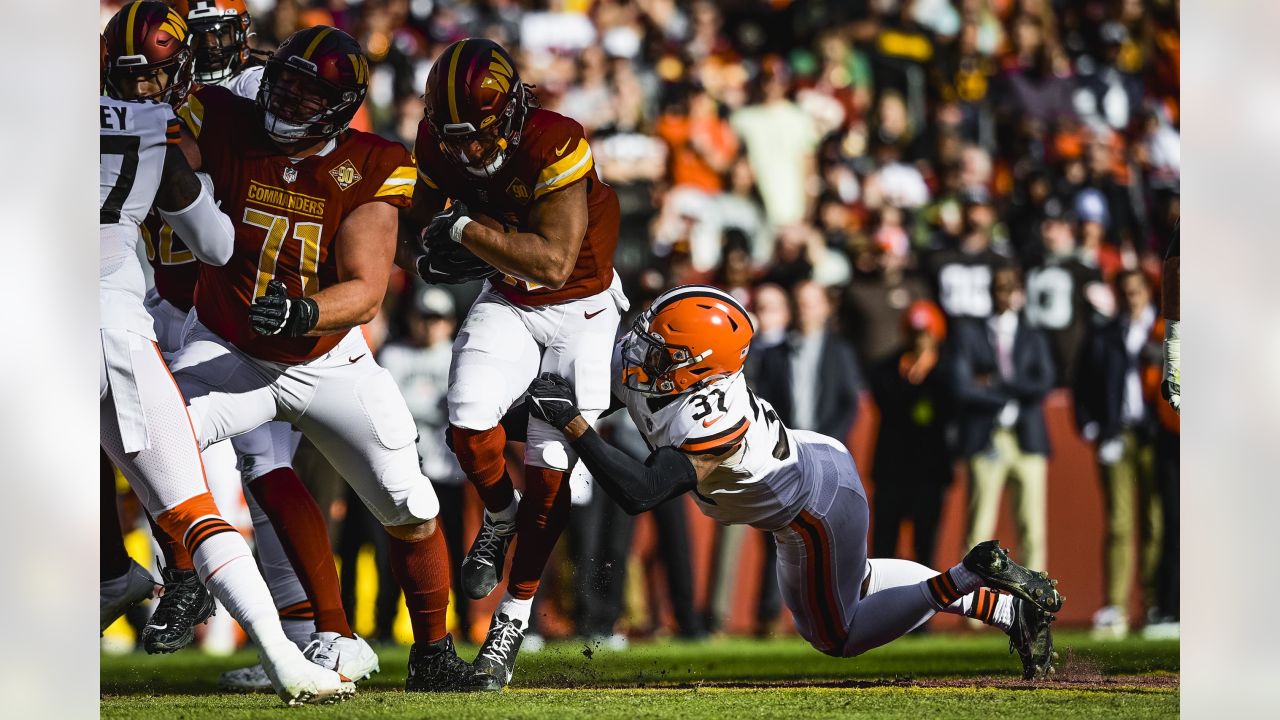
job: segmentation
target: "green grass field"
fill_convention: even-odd
[[[1105,718],[1169,717],[1178,715],[1178,641],[1091,642],[1085,633],[1059,633],[1060,671],[1047,683],[1022,682],[1017,658],[1008,654],[1004,636],[993,633],[913,635],[855,659],[826,658],[796,638],[761,641],[732,638],[696,644],[671,641],[639,644],[618,652],[571,642],[553,643],[540,653],[523,655],[513,685],[501,694],[407,696],[402,690],[408,648],[380,649],[382,672],[362,684],[356,698],[336,707],[285,708],[273,695],[227,695],[215,689],[218,672],[253,662],[252,653],[214,659],[190,650],[170,656],[102,656],[102,718],[233,719],[277,716],[363,718],[490,717],[515,718],[700,717],[864,717]],[[462,657],[473,657],[474,648],[463,648]]]

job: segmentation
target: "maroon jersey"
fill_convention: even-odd
[[[613,255],[618,239],[620,211],[615,191],[599,179],[582,125],[570,118],[545,109],[532,109],[525,122],[521,141],[501,169],[491,177],[476,177],[448,161],[426,119],[419,126],[415,149],[420,181],[430,188],[465,203],[470,210],[493,217],[521,231],[528,231],[530,208],[539,198],[578,182],[587,182],[588,226],[573,271],[563,287],[557,290],[507,276],[493,279],[493,287],[511,302],[531,306],[551,304],[593,295],[608,289],[613,277]]]
[[[177,234],[160,217],[153,208],[140,227],[146,250],[146,256],[153,269],[155,289],[160,297],[184,312],[189,311],[193,305],[193,295],[199,271],[199,263]]]
[[[316,358],[335,347],[344,333],[294,338],[258,335],[250,326],[248,311],[254,298],[264,295],[269,280],[283,280],[291,296],[310,296],[338,282],[333,243],[343,219],[358,206],[375,200],[406,208],[410,204],[416,174],[411,157],[402,145],[364,132],[345,130],[325,153],[293,162],[272,144],[262,127],[260,111],[255,103],[213,86],[193,98],[180,112],[196,137],[202,153],[203,170],[213,177],[216,196],[236,227],[235,250],[225,267],[201,265],[194,306],[202,323],[249,355],[265,360],[293,364]]]

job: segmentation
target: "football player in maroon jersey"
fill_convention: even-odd
[[[489,275],[485,289],[470,310],[455,342],[448,397],[451,442],[461,465],[487,506],[482,528],[463,563],[463,585],[474,599],[489,595],[501,580],[509,544],[518,537],[506,593],[495,614],[475,666],[492,676],[491,690],[508,684],[546,559],[566,523],[571,500],[567,479],[577,457],[559,432],[540,420],[530,420],[523,497],[514,488],[503,458],[506,437],[499,420],[540,372],[551,371],[566,377],[574,387],[585,417],[592,422],[609,404],[609,361],[620,313],[628,307],[612,262],[619,226],[619,204],[614,190],[599,179],[582,125],[568,117],[537,107],[531,88],[522,82],[510,53],[490,40],[471,38],[449,45],[432,66],[426,86],[426,115],[419,127],[415,150],[419,167],[412,214],[424,225],[422,255],[400,258],[430,282],[455,282]],[[496,223],[474,221],[482,215],[500,222]]]

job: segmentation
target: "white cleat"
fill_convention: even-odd
[[[155,596],[158,586],[152,575],[135,561],[130,560],[130,566],[124,575],[119,578],[100,583],[100,632],[102,632],[136,603]]]
[[[314,664],[301,657],[294,645],[288,645],[289,653],[284,662],[275,662],[263,653],[263,670],[271,681],[277,695],[290,707],[305,704],[328,704],[340,702],[354,695],[356,688],[354,683],[343,680],[338,673]]]
[[[360,682],[379,670],[379,659],[372,647],[361,637],[348,638],[332,632],[317,632],[312,634],[312,640],[303,651],[303,656],[316,665],[335,671],[345,680],[353,682]]]
[[[253,666],[227,671],[219,676],[218,684],[220,688],[235,692],[268,692],[273,691],[273,686],[262,665],[258,664]]]

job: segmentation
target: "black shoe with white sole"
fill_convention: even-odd
[[[483,515],[482,527],[461,565],[461,577],[464,590],[472,600],[478,600],[488,596],[502,580],[507,553],[517,530],[514,517],[509,521],[505,522],[495,520],[486,509]]]
[[[1009,556],[1007,550],[1000,547],[997,539],[980,543],[972,548],[963,560],[964,567],[980,576],[988,587],[1003,590],[1032,603],[1050,613],[1058,613],[1066,599],[1056,589],[1057,581],[1051,579],[1044,571],[1032,571],[1013,561]]]
[[[1013,619],[1012,625],[1006,632],[1010,639],[1010,653],[1017,652],[1023,666],[1023,678],[1029,680],[1039,677],[1046,677],[1055,671],[1053,664],[1057,657],[1054,647],[1050,624],[1056,619],[1054,615],[1045,611],[1033,603],[1014,596],[1012,609]]]
[[[194,570],[185,570],[166,568],[161,571],[164,582],[164,588],[156,609],[142,632],[143,647],[148,654],[172,653],[183,648],[194,640],[195,626],[205,622],[216,612],[214,598],[201,583]]]
[[[524,639],[527,623],[517,619],[509,618],[506,614],[496,613],[493,617],[491,626],[477,656],[475,667],[478,672],[488,676],[492,680],[486,690],[500,690],[510,683],[517,655]]]
[[[406,692],[472,692],[487,689],[491,679],[486,675],[479,674],[471,664],[457,656],[451,635],[447,635],[439,641],[427,644],[413,644],[408,663],[408,673],[406,681]]]

